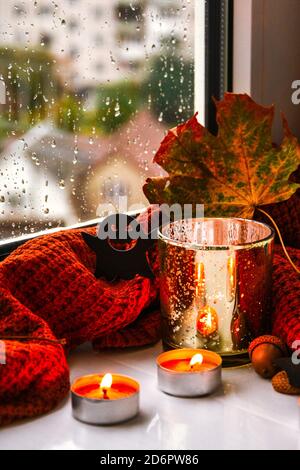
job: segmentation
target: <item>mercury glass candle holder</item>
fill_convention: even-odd
[[[224,365],[238,365],[248,361],[247,349],[250,342],[256,337],[264,333],[268,327],[270,318],[272,267],[274,232],[268,225],[251,220],[229,218],[182,219],[164,226],[159,233],[159,252],[161,272],[161,303],[163,342],[165,349],[183,348],[208,349],[221,354]]]

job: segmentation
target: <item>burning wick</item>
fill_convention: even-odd
[[[108,391],[111,387],[113,380],[112,376],[110,373],[106,373],[108,374],[105,374],[101,381],[100,388],[103,394],[103,399],[109,399],[108,395]]]
[[[190,367],[192,371],[195,367],[196,366],[198,366],[202,365],[203,361],[203,357],[202,354],[198,353],[193,356],[190,361]]]

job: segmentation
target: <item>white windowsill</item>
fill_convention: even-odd
[[[70,398],[64,401],[57,409],[45,416],[8,426],[1,431],[0,449],[122,449],[189,449],[284,449],[293,450],[300,449],[299,419],[299,406],[295,397],[281,395],[272,390],[271,383],[258,377],[250,366],[236,369],[223,370],[223,390],[212,396],[197,399],[185,399],[173,397],[164,394],[157,389],[155,359],[161,351],[161,345],[155,347],[133,350],[95,353],[86,346],[74,352],[69,359],[72,379],[84,374],[106,371],[122,373],[131,376],[141,383],[141,413],[137,418],[124,424],[107,427],[92,426],[76,421],[71,415],[71,403]]]

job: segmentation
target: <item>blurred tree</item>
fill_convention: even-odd
[[[95,117],[96,119],[96,126],[105,133],[112,133],[121,126],[126,123],[137,110],[141,103],[140,84],[133,82],[127,82],[123,81],[112,85],[106,85],[99,88],[97,92]]]
[[[143,93],[151,105],[152,110],[158,119],[167,123],[173,125],[186,121],[193,114],[194,108],[193,98],[194,94],[194,65],[192,61],[187,61],[180,57],[171,53],[164,55],[155,57],[152,62],[149,76],[143,88]]]
[[[57,127],[64,130],[68,132],[79,132],[84,116],[82,106],[82,97],[75,94],[74,95],[68,94],[69,95],[64,95],[57,105],[55,111],[55,122]]]
[[[28,128],[47,116],[53,98],[57,96],[59,85],[59,81],[54,69],[55,62],[51,54],[45,51],[19,49],[4,47],[0,47],[0,73],[6,85],[7,98],[6,103],[2,108],[2,121],[5,119],[11,123],[17,128],[22,122],[22,128]]]

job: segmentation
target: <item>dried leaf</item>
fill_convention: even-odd
[[[296,137],[291,134],[286,120],[283,115],[284,137],[281,146],[275,146],[272,142],[272,126],[274,115],[274,107],[264,107],[257,104],[247,95],[227,93],[222,101],[216,102],[219,131],[217,136],[210,134],[197,120],[196,115],[185,123],[170,131],[163,141],[154,159],[168,174],[168,176],[148,179],[144,187],[144,192],[151,203],[162,204],[184,203],[205,204],[205,216],[231,216],[252,218],[256,207],[279,202],[287,199],[294,193],[298,186],[295,176],[300,160],[300,147]],[[288,181],[293,172],[295,177]]]

